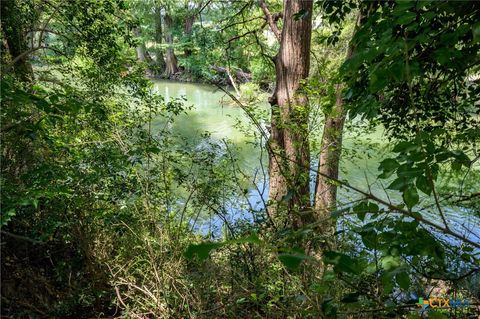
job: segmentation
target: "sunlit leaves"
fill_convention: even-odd
[[[385,125],[391,137],[410,136],[419,130],[441,128],[448,123],[458,131],[459,125],[473,125],[476,121],[470,116],[472,109],[478,109],[474,95],[468,92],[475,89],[479,86],[471,81],[464,81],[468,74],[476,71],[469,69],[479,61],[478,51],[480,47],[475,35],[480,9],[477,2],[469,2],[464,6],[459,6],[454,2],[428,2],[420,4],[410,1],[383,2],[374,7],[367,1],[358,3],[365,17],[354,36],[355,52],[344,64],[341,71],[349,82],[350,101],[356,101],[349,106],[352,115],[360,114],[367,117],[378,119]],[[455,101],[451,100],[451,91],[457,92]],[[341,3],[329,6],[342,7]],[[379,105],[371,102],[373,98]],[[332,17],[334,21],[340,19]]]
[[[0,213],[0,226],[4,226],[7,225],[16,214],[16,210],[15,208],[11,208],[11,209],[4,211],[6,210],[2,210]]]

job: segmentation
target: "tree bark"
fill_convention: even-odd
[[[165,67],[165,60],[164,56],[163,51],[160,46],[161,46],[163,38],[162,17],[161,11],[161,7],[157,5],[155,8],[155,41],[157,46],[155,50],[156,64],[157,73],[158,72],[163,72]]]
[[[309,173],[310,158],[308,136],[308,123],[309,109],[307,95],[301,90],[302,82],[309,76],[310,60],[311,26],[313,1],[284,0],[283,25],[280,42],[280,49],[275,59],[276,73],[276,87],[270,102],[272,107],[269,168],[269,197],[277,207],[271,207],[274,213],[278,213],[278,204],[286,204],[290,222],[294,226],[300,226],[307,221],[307,215],[301,214],[310,208]],[[297,17],[299,12],[303,13],[301,17]]]
[[[337,84],[336,89],[336,100],[332,110],[325,114],[325,122],[320,147],[319,164],[316,182],[315,197],[315,210],[316,220],[325,220],[320,227],[323,234],[328,236],[334,234],[336,225],[334,220],[330,217],[330,213],[336,209],[337,189],[337,185],[330,178],[338,179],[339,171],[339,165],[341,157],[342,147],[343,129],[346,116],[346,112],[342,95],[343,84]],[[346,59],[350,59],[354,52],[354,46],[351,40],[346,53]],[[359,12],[354,33],[355,33],[362,21],[365,15]]]
[[[33,82],[33,69],[28,59],[30,54],[24,54],[30,49],[25,35],[26,27],[22,22],[21,13],[15,0],[1,0],[1,20],[1,30],[5,38],[5,42],[2,46],[2,53],[5,48],[9,54],[12,61],[16,61],[13,64],[13,70],[16,77],[23,82]],[[6,58],[2,54],[2,59]]]
[[[137,45],[136,50],[137,55],[137,59],[142,62],[146,62],[149,64],[153,63],[152,62],[152,59],[146,48],[145,44],[142,39],[141,42]],[[141,33],[139,29],[138,28],[134,30],[134,33],[136,37],[141,37]]]
[[[195,15],[190,14],[185,17],[184,26],[184,35],[190,39],[192,35],[193,26],[195,19]],[[185,57],[187,57],[191,56],[192,52],[192,49],[188,46],[184,48],[184,53]]]
[[[339,165],[341,156],[342,146],[343,129],[346,116],[342,95],[342,85],[338,84],[336,88],[336,100],[334,106],[330,112],[325,114],[325,122],[320,147],[319,164],[316,182],[315,199],[315,208],[316,220],[321,220],[325,221],[319,226],[323,234],[333,234],[335,231],[335,223],[330,217],[330,212],[336,209],[337,185],[330,178],[338,179]]]
[[[166,50],[166,66],[164,76],[169,77],[180,71],[177,64],[177,59],[174,52],[173,43],[173,35],[172,30],[173,24],[173,20],[168,13],[164,16],[164,34],[165,42],[168,46]]]

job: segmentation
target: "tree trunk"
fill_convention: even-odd
[[[312,9],[313,1],[291,0],[284,0],[283,25],[280,40],[280,49],[275,59],[276,71],[276,87],[270,102],[272,107],[269,170],[269,196],[275,205],[279,203],[286,203],[289,215],[290,223],[295,226],[301,226],[308,218],[302,214],[310,207],[309,172],[310,161],[308,135],[308,121],[309,109],[307,96],[301,89],[302,81],[309,76]],[[298,12],[303,12],[302,17],[296,17]],[[272,209],[276,213],[279,207],[277,206]]]
[[[321,143],[321,148],[319,158],[319,164],[316,182],[315,199],[315,206],[316,220],[321,220],[325,221],[319,226],[323,234],[333,234],[335,231],[335,223],[330,217],[330,212],[334,210],[336,206],[337,185],[329,178],[338,179],[339,163],[341,155],[342,147],[343,128],[346,115],[344,108],[344,103],[342,97],[342,85],[338,84],[336,88],[336,99],[335,104],[331,111],[325,115],[325,121]]]
[[[152,59],[146,48],[145,44],[142,39],[141,42],[137,45],[136,50],[137,55],[137,59],[142,62],[146,62],[149,64],[150,64],[152,63]],[[135,36],[139,38],[141,37],[141,33],[139,29],[137,27],[134,31]]]
[[[156,72],[160,72],[164,71],[165,65],[165,61],[163,51],[160,46],[161,46],[163,38],[162,23],[161,7],[156,5],[155,10],[155,17],[156,15],[155,24],[155,38],[156,46],[157,46],[155,50],[156,64]]]
[[[165,27],[164,30],[164,35],[165,41],[168,46],[166,50],[166,66],[164,76],[169,77],[180,71],[177,64],[177,59],[174,52],[173,43],[173,35],[172,31],[173,21],[170,15],[166,14],[164,18]]]
[[[137,59],[141,62],[144,62],[145,60],[145,48],[142,47],[142,45],[138,45],[136,48]]]
[[[27,40],[25,36],[26,27],[22,23],[21,13],[15,0],[1,0],[1,28],[5,41],[5,42],[2,46],[2,53],[4,53],[7,48],[11,61],[16,60],[13,64],[13,69],[14,73],[18,79],[24,82],[33,82],[33,69],[28,59],[30,54],[24,54],[30,49],[35,49],[33,48],[29,48]],[[4,54],[2,54],[3,58],[4,59]]]
[[[336,100],[334,106],[331,111],[325,114],[325,121],[321,143],[320,147],[319,164],[316,182],[315,199],[315,210],[316,220],[324,220],[320,228],[324,235],[333,235],[335,231],[335,224],[334,220],[330,218],[330,213],[336,209],[337,186],[330,178],[338,179],[339,165],[342,149],[343,130],[346,113],[342,96],[343,84],[337,84],[336,89]],[[351,40],[346,53],[346,59],[352,58],[354,50],[354,46]],[[359,13],[356,24],[355,32],[365,16],[363,13]]]
[[[184,35],[189,39],[191,39],[194,21],[195,21],[195,15],[188,15],[185,17],[184,26]],[[185,57],[187,57],[191,56],[192,52],[192,50],[190,47],[186,46],[184,49],[184,53]]]

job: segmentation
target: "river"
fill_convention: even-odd
[[[155,88],[167,101],[173,98],[184,98],[186,105],[192,105],[191,109],[185,114],[180,115],[171,129],[195,145],[201,141],[203,133],[207,132],[211,133],[211,137],[219,141],[227,140],[238,149],[239,165],[246,173],[251,174],[260,171],[260,163],[267,164],[265,154],[261,155],[260,147],[252,145],[252,137],[246,135],[239,125],[253,130],[255,128],[242,108],[236,106],[226,94],[215,86],[162,80],[154,80]],[[360,125],[359,121],[345,125],[344,148],[342,155],[340,178],[347,180],[350,184],[365,190],[369,190],[381,198],[401,203],[401,198],[398,193],[390,191],[387,195],[384,189],[389,183],[377,180],[379,162],[388,155],[388,142],[385,132],[379,128],[372,132]],[[464,209],[447,207],[446,212],[450,221],[461,229],[466,227],[475,231],[476,235],[480,236],[480,220]],[[268,181],[258,177],[254,182],[257,187],[252,183],[247,196],[252,207],[257,210],[261,210],[263,206],[262,196],[258,190],[267,190]],[[212,231],[217,234],[225,219],[214,218],[203,218],[197,229]],[[228,221],[233,222],[239,219],[253,220],[251,215],[246,216],[244,210],[230,207]],[[338,195],[340,203],[347,204],[358,198],[358,194],[341,188]],[[431,205],[431,200],[420,193],[423,206]],[[266,102],[260,103],[257,107],[267,111],[268,107]],[[316,165],[316,154],[312,154],[312,167]],[[267,201],[268,191],[264,191],[263,200]],[[321,125],[320,121],[313,123],[312,127]],[[438,216],[431,215],[437,220]]]

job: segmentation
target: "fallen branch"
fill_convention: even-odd
[[[45,244],[44,242],[32,239],[28,237],[11,233],[6,231],[0,230],[0,233],[7,236],[15,239],[24,241],[29,242],[34,244],[38,244],[40,245]]]
[[[252,80],[252,76],[251,74],[241,70],[234,70],[233,74],[238,82],[241,83],[246,83],[251,81]],[[210,67],[218,73],[226,74],[228,77],[228,73],[232,71],[233,70],[228,70],[227,68],[214,65]]]

